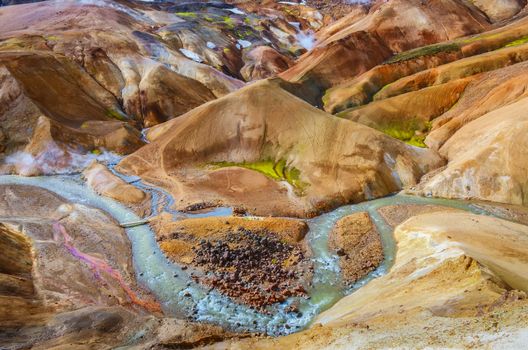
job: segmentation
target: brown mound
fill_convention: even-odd
[[[347,216],[339,220],[334,227],[329,236],[329,247],[334,250],[340,258],[340,266],[343,280],[345,284],[350,285],[366,275],[380,265],[383,260],[384,255],[380,236],[368,213],[362,212]]]
[[[82,174],[88,186],[101,195],[111,198],[128,205],[138,210],[141,216],[144,216],[150,205],[150,195],[123,180],[115,175],[105,166],[97,162],[93,162],[84,170]]]

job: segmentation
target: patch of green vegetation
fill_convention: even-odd
[[[109,109],[106,111],[106,115],[110,118],[115,119],[122,121],[126,121],[127,119],[123,114],[122,112],[113,109]]]
[[[385,62],[387,64],[402,62],[426,56],[429,56],[444,52],[450,52],[459,51],[460,47],[457,43],[439,43],[441,44],[436,44],[422,47],[400,53],[394,56],[390,59]]]
[[[59,39],[59,37],[54,35],[50,35],[48,36],[44,36],[44,39],[47,41],[58,41]]]
[[[197,13],[193,12],[177,12],[175,13],[178,17],[187,18],[197,18]]]
[[[467,38],[462,38],[454,41],[460,44],[469,44],[482,40],[499,38],[505,34],[501,33],[483,33],[485,34],[480,34]]]
[[[527,36],[520,38],[516,40],[510,42],[503,47],[513,47],[521,45],[528,43],[528,36]]]
[[[330,101],[330,89],[327,89],[321,99],[321,101],[324,107],[327,107]]]
[[[415,120],[410,121],[402,123],[395,123],[378,128],[378,130],[392,137],[400,140],[414,146],[424,148],[428,147],[424,142],[426,137],[432,126],[432,122],[423,122]]]
[[[272,179],[278,181],[285,181],[292,185],[301,195],[308,184],[301,181],[300,178],[301,173],[299,169],[287,166],[286,160],[282,159],[277,162],[270,160],[265,160],[253,162],[233,163],[235,162],[217,162],[210,164],[215,167],[220,168],[235,166],[241,167],[259,172]]]
[[[247,37],[252,35],[252,33],[244,30],[242,29],[235,29],[234,31],[234,35],[239,39],[243,39],[247,38]]]
[[[380,94],[385,90],[391,86],[395,81],[393,81],[381,87],[377,92],[372,95],[371,100],[371,101],[375,101],[377,99],[377,95],[379,98],[379,94]]]
[[[235,24],[232,18],[228,16],[224,16],[222,17],[222,21],[229,29],[233,29],[235,28]]]

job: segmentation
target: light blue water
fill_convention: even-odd
[[[358,288],[372,279],[385,274],[393,263],[395,251],[395,244],[391,229],[377,211],[380,207],[398,204],[432,204],[472,211],[478,214],[487,214],[468,203],[460,201],[426,198],[401,195],[396,195],[359,204],[344,206],[308,221],[310,229],[307,239],[313,253],[314,267],[313,286],[308,290],[310,298],[291,298],[284,303],[273,305],[266,314],[258,312],[244,305],[239,304],[215,291],[210,291],[192,281],[190,275],[193,269],[183,270],[176,264],[169,262],[160,250],[153,233],[147,225],[129,228],[126,231],[131,243],[134,265],[138,281],[156,295],[165,312],[172,315],[192,317],[196,320],[218,324],[237,331],[263,332],[272,335],[287,334],[301,329],[308,325],[315,316],[329,307],[352,290],[346,290],[341,283],[338,258],[328,250],[328,234],[339,219],[350,214],[365,211],[369,213],[381,234],[385,256],[384,264],[355,285],[353,289]],[[13,184],[37,186],[59,194],[70,201],[98,208],[108,213],[120,222],[129,222],[141,220],[135,213],[124,206],[108,198],[100,196],[79,181],[69,177],[51,176],[30,178],[15,176],[0,176],[0,184]],[[153,216],[164,210],[176,217],[192,217],[221,216],[232,214],[230,208],[217,208],[211,212],[192,215],[179,212],[173,209],[174,200],[166,191],[140,182],[138,178],[121,176],[124,180],[152,194]],[[294,302],[298,302],[303,316],[285,311]]]

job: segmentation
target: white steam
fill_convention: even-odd
[[[5,164],[13,166],[16,173],[26,176],[61,174],[67,174],[79,172],[89,165],[92,161],[96,160],[105,164],[116,164],[122,157],[114,153],[103,150],[98,151],[94,153],[81,154],[67,149],[63,149],[59,147],[54,143],[49,143],[44,150],[36,155],[22,151],[16,152],[6,157]]]
[[[305,32],[301,32],[296,35],[296,38],[300,45],[307,50],[311,50],[315,45],[316,40],[315,37],[314,33],[311,31],[307,31]]]

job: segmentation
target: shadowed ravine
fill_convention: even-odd
[[[309,298],[290,297],[285,303],[272,305],[266,314],[236,303],[227,297],[194,282],[190,277],[193,268],[184,270],[167,259],[160,250],[153,233],[147,225],[128,228],[126,231],[132,246],[134,266],[138,281],[155,294],[164,312],[170,315],[189,317],[197,321],[219,324],[233,330],[259,332],[275,335],[292,333],[308,326],[315,316],[329,307],[345,295],[362,286],[374,278],[384,275],[393,263],[395,252],[395,244],[390,227],[376,210],[382,207],[397,204],[437,205],[465,210],[478,214],[487,214],[470,203],[462,201],[416,197],[405,195],[396,195],[353,205],[347,205],[307,221],[310,228],[307,239],[313,253],[314,269],[313,287],[308,290]],[[350,289],[344,288],[341,281],[337,256],[328,250],[328,234],[339,219],[350,214],[367,210],[382,237],[385,259],[380,267],[358,282]],[[98,195],[74,177],[58,176],[38,177],[0,176],[0,184],[5,185],[12,184],[36,186],[49,190],[73,202],[89,205],[105,211],[121,223],[138,221],[142,219],[132,211],[112,200]],[[174,201],[171,196],[164,191],[127,177],[121,177],[151,194],[153,214],[163,211],[170,212],[176,218],[195,216],[173,210],[171,206]],[[223,216],[232,212],[227,208],[219,208],[202,216]],[[287,312],[288,307],[298,299],[300,313]],[[91,257],[81,254],[84,261],[90,261]],[[158,203],[163,203],[161,208],[157,208]]]

